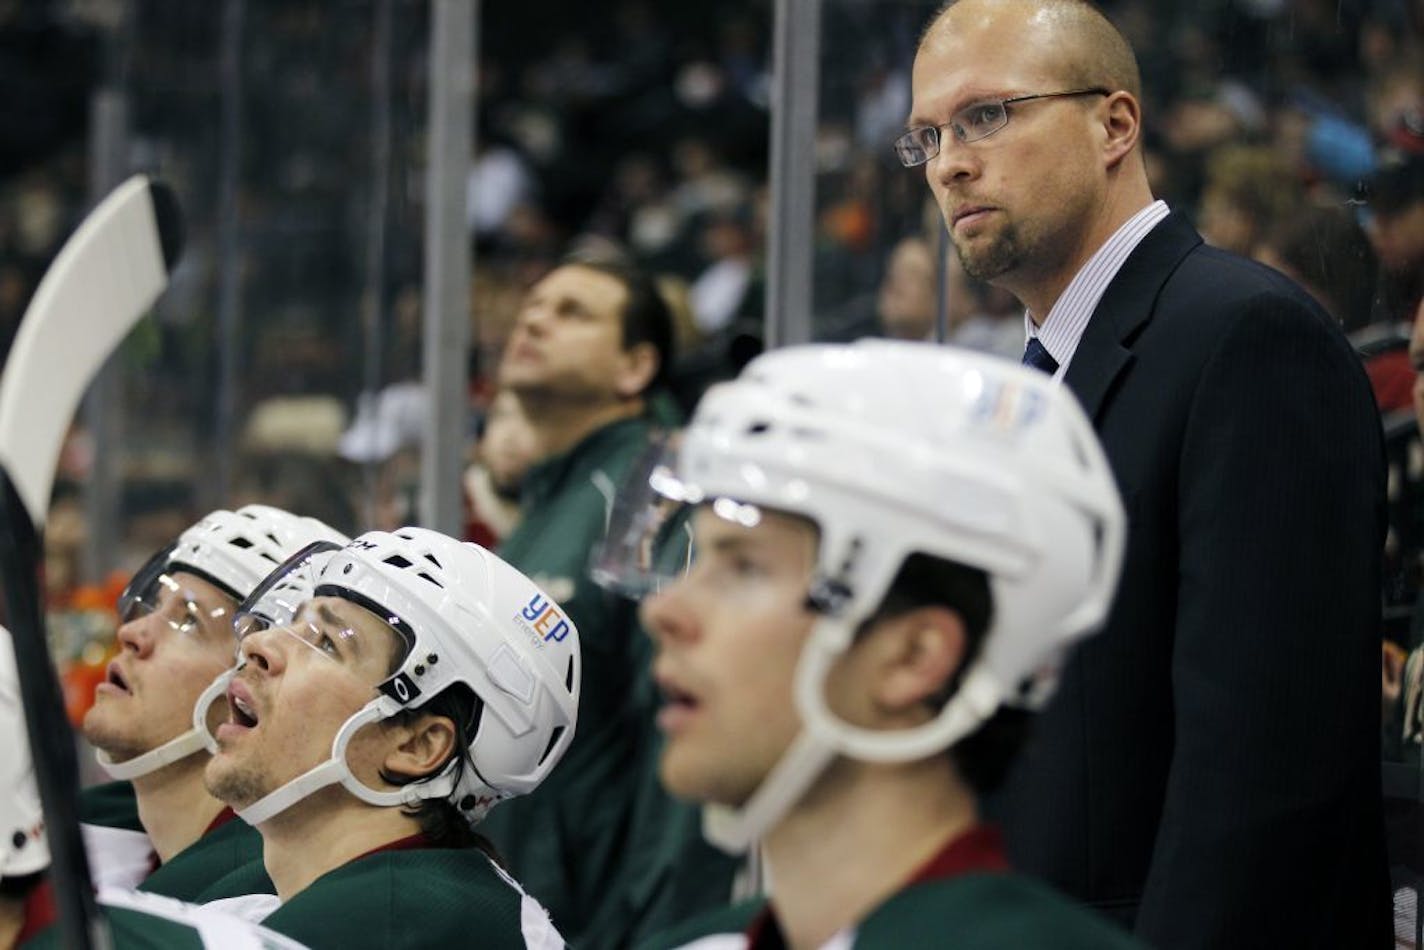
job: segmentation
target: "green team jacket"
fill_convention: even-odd
[[[850,941],[841,945],[866,950],[901,950],[918,947],[952,947],[956,950],[1130,950],[1143,947],[1134,937],[1034,880],[1010,873],[973,873],[914,884],[893,895],[852,928],[842,932]],[[759,898],[701,917],[646,941],[639,950],[666,950],[693,945],[713,950],[752,946],[745,935],[767,903]],[[779,929],[764,925],[758,929],[755,950],[784,947]]]
[[[655,784],[652,721],[655,695],[648,674],[650,645],[637,623],[635,602],[600,589],[588,574],[589,557],[606,532],[615,494],[636,459],[645,451],[654,425],[646,417],[617,421],[594,432],[568,452],[540,463],[527,474],[522,500],[523,520],[499,548],[502,557],[538,581],[579,627],[583,669],[579,718],[575,737],[562,762],[533,794],[498,805],[478,829],[493,841],[515,876],[545,907],[570,943],[585,950],[629,947],[645,920],[681,920],[698,911],[727,902],[733,865],[704,846],[687,811],[671,802]],[[687,874],[699,885],[685,886]]]
[[[222,823],[214,823],[197,841],[156,868],[136,885],[139,890],[190,901],[239,868],[249,868],[246,893],[275,893],[262,865],[262,842],[259,832],[226,811]],[[80,797],[81,820],[86,824],[113,830],[143,833],[131,783],[115,782],[84,789]],[[105,861],[103,853],[94,856],[96,862]]]

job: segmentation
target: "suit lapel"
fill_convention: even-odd
[[[1135,359],[1129,345],[1139,330],[1150,318],[1162,286],[1184,256],[1201,242],[1201,238],[1181,215],[1172,213],[1155,227],[1134,249],[1105,292],[1087,325],[1064,378],[1095,423],[1107,397],[1117,379]]]

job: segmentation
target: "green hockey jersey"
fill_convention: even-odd
[[[1024,948],[1052,948],[1056,950],[1124,950],[1142,947],[1130,934],[1027,877],[1005,873],[977,873],[916,884],[892,896],[857,924],[836,934],[825,946],[863,950],[900,950],[911,947],[953,947],[957,950],[1020,950]],[[773,914],[764,900],[750,901],[688,922],[642,944],[643,950],[668,950],[685,947],[700,950],[767,950],[786,946]]]
[[[329,872],[261,919],[263,926],[318,950],[326,948],[378,947],[387,949],[476,946],[483,948],[558,948],[564,944],[542,907],[478,849],[410,849],[376,851]]]
[[[216,882],[246,865],[253,872],[247,876],[244,893],[274,893],[274,889],[262,866],[262,841],[258,832],[237,818],[230,809],[224,809],[198,840],[162,864],[157,864],[153,850],[140,822],[135,794],[129,782],[114,782],[87,788],[80,793],[80,809],[93,876],[98,887],[134,888],[192,902]]]
[[[952,838],[895,893],[825,943],[826,950],[898,950],[910,947],[952,947],[956,950],[1016,950],[1041,947],[1056,950],[1124,950],[1141,946],[1135,939],[1093,912],[1075,904],[1044,885],[1008,871],[997,830],[979,824]],[[766,950],[786,947],[773,904],[763,898],[735,905],[690,921],[644,942],[643,950],[667,950],[682,947],[710,950]]]

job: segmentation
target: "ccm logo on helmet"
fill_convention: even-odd
[[[571,629],[569,622],[548,600],[544,595],[536,593],[521,610],[521,617],[532,625],[533,630],[546,642],[551,640],[560,642],[567,636]]]

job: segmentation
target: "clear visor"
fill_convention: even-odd
[[[224,588],[195,570],[170,561],[175,546],[170,546],[153,557],[136,573],[119,597],[117,606],[120,624],[128,624],[152,617],[165,629],[186,636],[224,638],[230,636],[235,598]]]
[[[385,681],[400,668],[409,655],[414,639],[410,626],[398,615],[356,592],[333,583],[325,574],[328,563],[345,549],[331,542],[316,542],[299,552],[270,575],[238,609],[233,627],[239,642],[264,631],[281,632],[302,645],[308,654],[339,665],[375,686]]]
[[[704,499],[700,491],[677,478],[677,458],[681,434],[672,434],[655,441],[631,469],[614,500],[607,536],[592,558],[591,576],[602,588],[636,599],[656,592],[688,571],[694,555],[690,515],[692,508]]]

